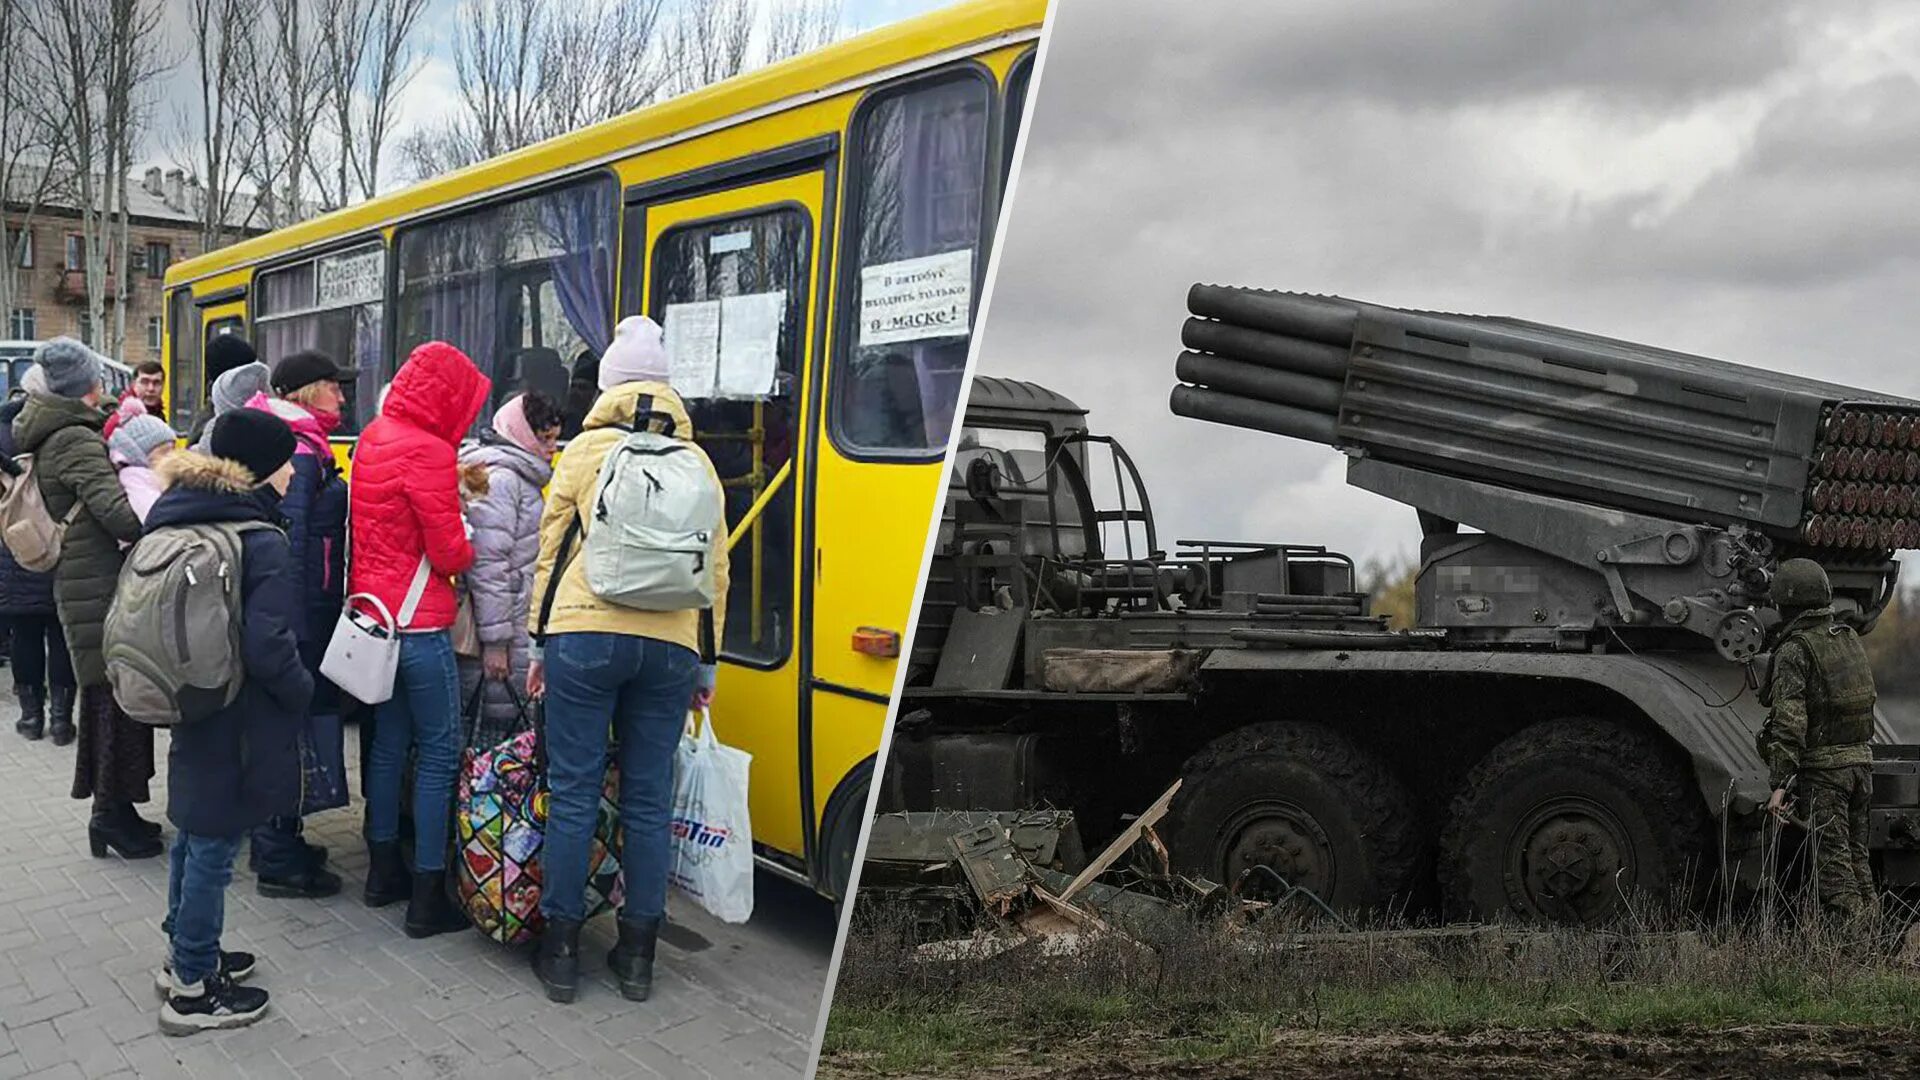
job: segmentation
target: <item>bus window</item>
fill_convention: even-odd
[[[357,367],[361,374],[355,383],[341,385],[346,397],[337,434],[352,435],[372,419],[382,379],[381,350],[386,251],[378,242],[324,255],[260,274],[255,299],[255,346],[259,359],[270,366],[296,351],[318,350],[342,365]]]
[[[714,397],[687,400],[694,429],[723,480],[730,528],[738,522],[792,457],[799,415],[800,366],[803,355],[812,243],[810,217],[797,206],[782,206],[724,219],[681,226],[664,232],[654,244],[650,313],[664,325],[673,306],[741,297],[768,296],[780,315],[771,386],[721,388]],[[776,666],[788,656],[793,634],[794,490],[800,485],[788,481],[732,551],[724,652],[732,659],[763,666]]]
[[[1034,62],[1034,53],[1029,51],[1016,60],[1008,75],[1005,88],[1005,128],[1002,141],[1001,166],[1001,187],[1004,192],[1009,177],[1011,166],[1017,154],[1019,136]]]
[[[167,314],[170,352],[168,378],[172,399],[169,417],[177,430],[183,432],[191,430],[206,399],[207,389],[201,385],[202,355],[197,316],[190,287],[175,288],[170,297]]]
[[[851,329],[836,345],[839,366],[833,381],[833,428],[837,442],[855,455],[928,457],[944,449],[961,390],[974,304],[974,287],[979,278],[991,91],[987,80],[964,71],[949,79],[910,86],[873,99],[862,109],[853,139],[855,267],[842,279],[854,294],[839,301],[843,309],[852,308]]]
[[[395,357],[401,362],[413,347],[430,340],[445,340],[462,349],[493,382],[492,408],[525,389],[537,389],[561,404],[567,415],[562,434],[572,436],[595,396],[598,358],[611,340],[616,203],[613,178],[598,176],[578,183],[401,230],[397,239],[398,286]],[[479,419],[483,425],[491,416],[491,407]]]

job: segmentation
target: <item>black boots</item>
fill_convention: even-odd
[[[423,938],[467,928],[470,924],[463,912],[454,904],[447,892],[445,870],[414,873],[412,880],[411,893],[404,921],[404,930],[410,938]]]
[[[29,740],[38,740],[43,738],[46,720],[45,709],[45,692],[43,687],[18,685],[14,689],[22,714],[16,724],[16,732]]]
[[[379,908],[409,898],[412,886],[398,841],[368,843],[369,862],[363,898],[367,907]]]
[[[149,858],[160,854],[164,847],[157,836],[158,828],[138,817],[131,804],[123,803],[104,804],[96,800],[88,829],[91,854],[97,858],[105,858],[110,852],[128,860]]]
[[[582,924],[573,920],[549,918],[531,958],[532,967],[550,1002],[569,1003],[576,998],[579,980],[579,941]],[[608,966],[616,978],[623,996],[629,1001],[647,1001],[651,991],[652,975],[661,917],[618,920],[618,941],[607,957]]]
[[[56,746],[64,746],[72,743],[77,735],[73,719],[76,692],[74,688],[55,685],[51,689],[49,720],[47,734]]]
[[[632,920],[622,919],[618,921],[618,942],[608,955],[609,967],[617,978],[623,995],[628,1001],[646,1001],[651,989],[652,970],[661,920],[658,916]]]
[[[573,1001],[578,989],[580,921],[548,918],[532,958],[532,966],[550,1001],[565,1003]]]
[[[294,898],[317,899],[336,895],[342,887],[342,879],[322,865],[311,863],[298,872],[285,875],[262,874],[258,875],[256,888],[259,895],[271,898]]]

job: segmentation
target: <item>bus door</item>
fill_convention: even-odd
[[[170,326],[168,377],[169,419],[177,431],[187,433],[209,407],[211,384],[204,367],[207,345],[220,336],[247,333],[247,305],[245,291],[224,289],[211,303],[193,300],[190,287],[184,286],[176,290],[169,309],[175,320]]]
[[[819,824],[815,884],[836,895],[847,878],[865,810],[866,781],[882,735],[914,597],[919,588],[924,541],[944,485],[943,461],[951,427],[965,394],[963,378],[975,305],[993,219],[995,175],[989,172],[994,83],[977,65],[962,64],[874,91],[857,109],[851,121],[831,363],[817,429],[819,442],[811,483],[814,536],[807,748],[812,757],[810,813]]]
[[[646,201],[642,226],[630,215],[629,252],[636,234],[643,235],[647,270],[645,310],[665,328],[676,387],[688,404],[696,435],[715,465],[723,483],[732,548],[716,720],[718,737],[753,754],[750,800],[755,842],[788,857],[777,862],[795,872],[807,852],[802,777],[808,763],[798,732],[804,682],[803,664],[807,617],[798,583],[802,556],[807,401],[817,336],[823,207],[828,188],[823,161],[790,165],[788,176]]]

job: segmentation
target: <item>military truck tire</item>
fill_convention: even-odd
[[[1181,769],[1182,786],[1170,808],[1164,833],[1175,869],[1233,886],[1245,875],[1247,896],[1275,889],[1273,879],[1251,867],[1267,865],[1293,885],[1308,888],[1337,911],[1352,912],[1388,905],[1410,893],[1422,863],[1423,846],[1412,799],[1404,784],[1379,761],[1344,736],[1319,725],[1281,722],[1251,726],[1220,737],[1193,756]]]
[[[1446,916],[1457,919],[1526,921],[1594,925],[1627,915],[1631,901],[1663,903],[1705,889],[1713,833],[1710,820],[1684,758],[1649,733],[1609,721],[1569,717],[1531,726],[1504,740],[1473,768],[1452,802],[1441,838],[1438,875]]]

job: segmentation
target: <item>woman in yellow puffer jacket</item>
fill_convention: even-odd
[[[625,899],[618,921],[619,939],[608,959],[626,997],[643,1001],[649,992],[657,932],[663,917],[669,864],[674,757],[689,707],[704,707],[712,698],[715,645],[721,639],[728,583],[725,529],[716,530],[710,542],[716,605],[708,610],[650,611],[611,604],[589,589],[579,542],[569,546],[566,566],[554,566],[574,518],[592,500],[603,461],[634,426],[639,403],[646,399],[652,412],[671,418],[673,434],[701,456],[717,499],[721,489],[710,460],[697,446],[685,405],[669,385],[661,328],[650,319],[636,316],[622,321],[598,369],[601,391],[582,428],[556,461],[544,512],[530,623],[534,643],[528,673],[528,693],[545,698],[545,742],[550,804],[543,848],[541,910],[547,924],[533,963],[550,1000],[571,1001],[578,989],[578,935],[583,920],[592,839],[611,729],[618,743]]]

